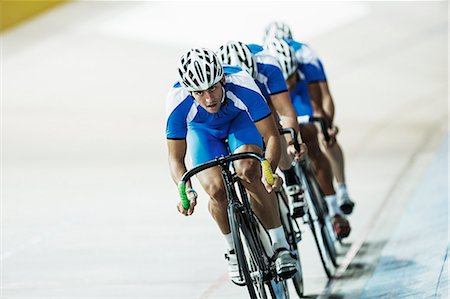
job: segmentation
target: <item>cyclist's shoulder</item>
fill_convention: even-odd
[[[258,68],[263,67],[267,65],[270,66],[274,66],[278,67],[279,66],[277,58],[271,54],[268,50],[264,49],[265,50],[261,51],[254,55],[256,61],[258,65]]]
[[[190,106],[194,105],[194,100],[187,90],[181,85],[179,81],[176,81],[169,90],[166,99],[166,115],[168,116],[172,114],[175,110],[180,111],[177,113],[182,113],[189,110]]]
[[[190,97],[190,95],[188,91],[183,87],[179,81],[177,81],[173,83],[173,84],[169,89],[168,94],[167,92],[166,102],[177,101],[186,99]]]
[[[224,65],[224,72],[226,80],[227,90],[231,90],[238,89],[242,88],[253,89],[257,88],[256,84],[252,76],[237,66],[230,66],[226,65],[225,67]]]
[[[307,64],[320,62],[320,59],[316,51],[311,48],[308,44],[294,40],[286,39],[286,41],[294,50],[297,59],[300,64]]]

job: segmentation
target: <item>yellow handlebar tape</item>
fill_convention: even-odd
[[[273,185],[274,183],[274,181],[273,172],[270,164],[269,161],[265,160],[261,163],[262,168],[266,181],[269,185]]]

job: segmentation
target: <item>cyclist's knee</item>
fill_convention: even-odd
[[[247,159],[249,160],[244,160],[236,166],[236,172],[240,179],[246,182],[251,183],[260,180],[261,174],[260,169],[260,165],[258,162],[251,160]]]
[[[210,197],[211,204],[216,205],[222,206],[227,204],[226,192],[225,191],[223,186],[210,184],[212,185],[208,185],[208,187],[204,189],[208,194]]]
[[[215,205],[218,204],[222,205],[222,204],[226,203],[226,194],[224,185],[222,179],[219,175],[211,174],[211,173],[207,175],[208,176],[202,175],[198,176],[199,179],[203,188],[207,194],[208,194],[211,199],[211,203]]]

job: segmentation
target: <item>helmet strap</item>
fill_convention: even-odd
[[[219,81],[221,85],[222,91],[222,96],[221,103],[224,103],[226,99],[225,88],[225,84],[221,81],[223,80]]]

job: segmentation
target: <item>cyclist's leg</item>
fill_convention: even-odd
[[[314,124],[301,124],[301,131],[302,137],[308,148],[308,155],[312,160],[320,186],[325,196],[325,200],[327,204],[329,215],[332,219],[335,232],[338,238],[343,238],[348,236],[351,229],[349,223],[342,215],[343,214],[338,204],[333,184],[333,178],[330,163],[320,148],[317,135],[318,131]]]
[[[274,248],[277,253],[276,264],[278,274],[286,278],[291,276],[296,272],[295,261],[287,251],[289,245],[286,239],[280,219],[277,200],[275,192],[268,193],[261,180],[262,177],[260,164],[250,159],[237,161],[234,163],[235,169],[243,184],[250,193],[252,208],[263,224],[268,231],[274,244]],[[230,128],[230,133],[228,139],[231,152],[235,153],[251,151],[261,154],[263,145],[261,136],[255,126],[246,113],[243,113],[234,120]]]
[[[286,188],[286,192],[289,197],[291,204],[289,205],[291,214],[296,218],[304,216],[304,191],[296,174],[293,164],[293,157],[290,156],[287,151],[287,143],[284,137],[280,135],[280,141],[282,150],[279,164],[279,168],[284,176],[284,181]],[[289,199],[284,197],[283,197],[283,199]]]
[[[300,127],[303,141],[307,144],[308,150],[308,155],[313,163],[319,183],[325,195],[334,195],[335,191],[333,186],[332,175],[331,167],[329,162],[326,157],[321,150],[319,145],[317,136],[318,132],[314,124],[302,124]]]
[[[228,266],[229,275],[231,280],[241,286],[244,282],[240,274],[233,238],[230,229],[227,206],[228,202],[224,185],[219,167],[214,167],[203,171],[197,174],[197,178],[204,189],[210,198],[208,205],[209,211],[218,226],[224,237],[227,248],[225,256]],[[188,145],[194,166],[213,159],[221,155],[228,155],[228,150],[225,143],[222,138],[218,138],[206,130],[198,128],[189,128],[187,138]]]
[[[330,146],[325,145],[323,146],[324,152],[328,159],[331,165],[332,171],[337,183],[340,184],[345,183],[344,162],[344,158],[342,150],[337,140],[335,140],[337,141]]]
[[[336,142],[330,146],[323,143],[324,152],[330,162],[334,177],[336,178],[337,188],[336,192],[341,209],[344,213],[349,214],[352,212],[354,204],[350,198],[347,189],[346,181],[345,176],[345,172],[344,157],[342,149],[339,144],[336,139]]]
[[[197,178],[205,191],[210,197],[209,204],[209,210],[212,216],[218,225],[222,233],[226,235],[230,233],[227,211],[227,201],[226,194],[219,167],[213,167],[215,168],[210,168],[197,174]],[[197,128],[189,128],[187,136],[187,141],[194,167],[195,166],[215,158],[221,155],[227,155],[228,151],[225,142],[212,134],[207,129]]]

